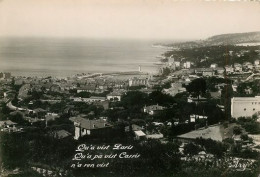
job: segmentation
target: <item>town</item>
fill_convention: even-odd
[[[140,159],[136,159],[124,165],[118,160],[111,169],[112,174],[101,170],[96,174],[102,173],[110,177],[114,174],[127,176],[129,172],[123,168],[131,168],[137,175],[144,170],[155,176],[159,173],[167,176],[171,174],[193,176],[201,176],[206,171],[212,176],[219,176],[222,170],[228,170],[226,176],[253,176],[258,173],[256,166],[259,162],[260,140],[260,51],[258,46],[216,45],[218,46],[185,47],[169,50],[160,57],[157,74],[153,74],[142,72],[142,66],[138,66],[138,71],[106,74],[98,73],[86,74],[82,73],[74,76],[65,78],[12,76],[12,73],[4,72],[0,73],[0,97],[1,105],[0,110],[1,142],[2,166],[5,171],[14,174],[24,173],[47,176],[71,176],[79,174],[78,169],[69,169],[69,164],[77,145],[84,143],[91,144],[99,144],[108,146],[114,143],[118,150],[130,149],[140,153]],[[122,151],[122,158],[127,155]],[[195,175],[193,169],[197,170]],[[91,172],[86,170],[86,174]]]

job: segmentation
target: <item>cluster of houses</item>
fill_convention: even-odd
[[[6,79],[11,79],[11,73],[7,72],[3,72],[5,73],[1,72],[0,75],[0,80],[3,79],[1,80]]]
[[[29,93],[33,91],[56,92],[69,94],[72,89],[78,94],[83,92],[87,92],[93,94],[100,94],[106,92],[108,93],[104,96],[96,96],[84,97],[70,96],[69,99],[74,102],[84,102],[97,105],[100,105],[107,109],[109,108],[109,102],[121,101],[122,97],[126,92],[129,87],[139,86],[143,86],[146,88],[140,88],[139,91],[147,93],[151,93],[153,90],[153,86],[162,84],[164,81],[148,75],[144,77],[134,77],[126,80],[112,79],[108,77],[76,77],[61,79],[49,77],[44,78],[32,77],[14,77],[15,85],[20,85],[21,87],[18,94],[18,98],[22,100],[28,97]],[[168,76],[166,81],[171,81],[170,88],[163,89],[163,92],[173,96],[186,91],[185,85],[187,85],[193,80],[200,77],[210,77],[212,76],[224,78],[224,73],[231,74],[251,72],[255,72],[259,70],[260,66],[259,60],[255,60],[254,64],[247,62],[242,64],[235,63],[234,65],[222,67],[218,67],[218,64],[212,63],[209,68],[194,68],[194,63],[184,60],[176,61],[171,56],[165,65],[173,70],[178,70],[172,75]],[[235,118],[243,116],[247,117],[255,114],[259,115],[259,106],[260,102],[258,97],[252,98],[242,97],[244,98],[232,98],[231,103],[231,115]],[[70,120],[74,122],[75,130],[75,140],[82,136],[87,135],[97,130],[106,130],[112,128],[106,121],[94,120],[89,120],[79,117],[77,117]],[[37,114],[37,117],[48,118],[50,121],[54,117],[59,116],[44,110],[31,110],[27,109],[28,114]],[[165,110],[165,107],[158,105],[150,105],[143,108],[144,112],[150,115],[154,115]],[[46,99],[41,99],[42,102],[46,101],[52,103],[58,102],[62,99],[58,96],[53,96],[45,95]],[[138,140],[141,137],[147,136],[146,134],[141,128],[133,128]],[[207,119],[207,116],[201,115],[190,115],[190,119],[189,122],[195,122],[196,119]],[[218,93],[212,93],[212,96],[220,97],[220,93],[224,86],[218,88]],[[9,78],[12,76],[7,73],[0,73],[0,77]],[[195,102],[199,99],[195,98],[189,97],[187,102]],[[206,98],[200,97],[199,100],[200,102],[206,101]],[[15,108],[9,102],[9,107]],[[14,110],[24,111],[16,108]],[[232,88],[236,89],[235,84]]]

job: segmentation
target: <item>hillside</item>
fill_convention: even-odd
[[[205,44],[209,44],[213,45],[220,44],[232,44],[247,43],[256,42],[260,42],[260,32],[250,32],[246,33],[240,33],[226,34],[216,35],[209,38],[205,40],[204,41]]]
[[[256,32],[239,33],[235,33],[215,35],[204,40],[192,41],[185,42],[181,43],[176,43],[167,45],[168,47],[187,48],[199,47],[206,46],[210,46],[226,44],[233,45],[235,44],[248,43],[260,42],[260,31]]]

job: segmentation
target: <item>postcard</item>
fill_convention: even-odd
[[[88,177],[234,177],[260,177],[260,150],[260,1],[227,1],[133,0],[0,0],[0,177]]]

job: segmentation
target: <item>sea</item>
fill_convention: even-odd
[[[100,39],[78,38],[62,38],[16,37],[0,38],[0,72],[11,72],[12,75],[17,76],[48,76],[67,77],[82,73],[106,73],[121,72],[138,71],[140,65],[143,72],[154,73],[158,72],[158,66],[154,64],[160,60],[158,57],[167,51],[168,49],[160,47],[153,47],[153,43],[163,42],[156,40],[148,40],[116,39]]]

